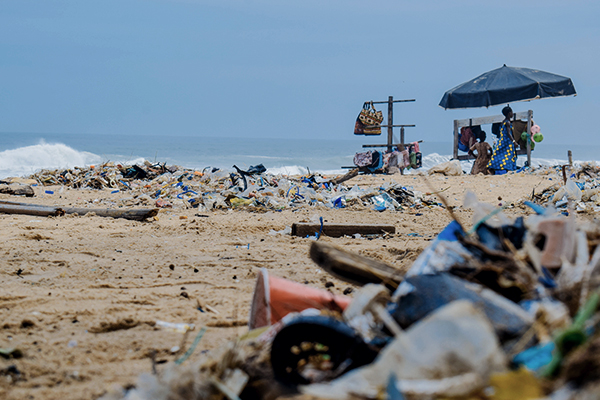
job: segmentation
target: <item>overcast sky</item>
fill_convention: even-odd
[[[549,143],[567,143],[574,140],[600,145],[598,122],[593,118],[600,109],[600,1],[481,1],[303,0],[299,1],[187,0],[87,0],[59,1],[1,0],[0,5],[0,132],[182,135],[248,137],[296,137],[345,139],[353,137],[353,123],[364,101],[412,98],[417,102],[395,106],[394,123],[417,124],[407,131],[407,139],[450,140],[453,119],[499,114],[501,107],[469,110],[443,110],[437,105],[446,90],[487,71],[506,65],[534,68],[572,77],[578,96],[512,104],[514,111],[534,110],[534,117]]]

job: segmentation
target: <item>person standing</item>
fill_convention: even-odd
[[[503,174],[509,171],[517,170],[516,161],[517,157],[515,144],[516,145],[512,132],[512,124],[511,120],[513,116],[513,111],[508,105],[501,110],[505,118],[501,126],[499,138],[495,146],[490,160],[487,166],[494,174]]]

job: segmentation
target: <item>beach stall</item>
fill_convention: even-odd
[[[527,101],[549,97],[559,97],[577,95],[574,86],[570,78],[535,69],[504,66],[487,72],[457,86],[447,91],[438,105],[445,109],[459,109],[488,107],[522,101]],[[454,132],[453,153],[454,159],[468,159],[470,156],[458,156],[459,134],[461,127],[475,126],[501,122],[504,118],[501,114],[493,116],[458,120],[454,120]],[[527,163],[531,165],[531,132],[533,111],[529,110],[525,112],[515,113],[513,117],[515,121],[519,119],[527,119],[527,131],[526,148],[515,151],[517,155],[527,155]]]
[[[356,135],[375,136],[383,134],[381,128],[387,128],[387,143],[383,144],[363,144],[362,148],[386,148],[389,153],[396,147],[402,152],[413,143],[421,143],[422,139],[410,143],[406,143],[405,138],[405,128],[417,126],[413,124],[394,124],[394,104],[398,103],[415,102],[415,99],[394,100],[393,96],[389,96],[387,101],[372,101],[364,103],[363,108],[356,121],[354,133]],[[383,112],[375,110],[374,104],[387,104],[387,124],[380,125],[383,120]],[[399,135],[399,143],[394,143],[394,128],[400,128]],[[356,166],[347,166],[341,168],[353,169],[357,167]],[[401,172],[404,170],[401,167]]]

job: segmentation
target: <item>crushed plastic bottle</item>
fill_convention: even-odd
[[[157,319],[155,326],[169,330],[179,333],[184,333],[188,331],[194,330],[194,324],[180,323],[174,323],[158,320]]]

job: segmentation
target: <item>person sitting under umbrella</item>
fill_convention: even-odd
[[[502,113],[505,117],[500,130],[500,135],[496,144],[494,147],[492,156],[487,166],[494,174],[503,174],[509,171],[517,170],[516,161],[517,157],[515,145],[516,143],[512,134],[512,126],[511,119],[513,116],[513,111],[508,105],[502,109]]]

